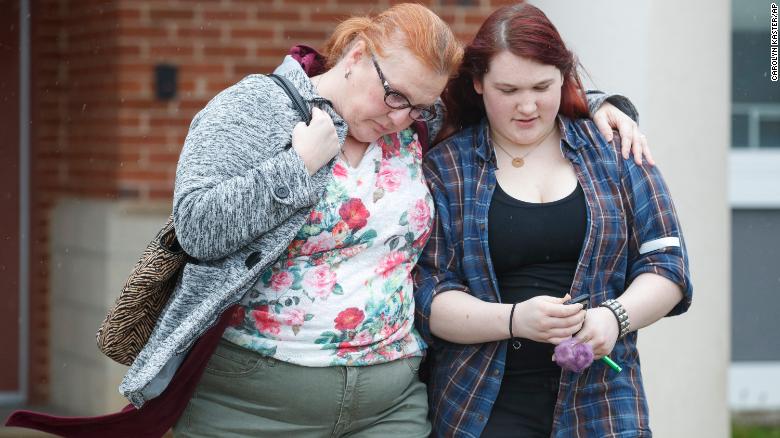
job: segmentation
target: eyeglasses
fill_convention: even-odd
[[[432,121],[436,116],[436,111],[434,106],[412,105],[410,101],[405,95],[391,87],[385,78],[374,55],[371,53],[371,58],[385,91],[384,101],[387,106],[393,109],[400,109],[411,108],[409,114],[412,119],[419,121]]]

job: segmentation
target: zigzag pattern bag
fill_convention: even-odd
[[[180,246],[176,237],[171,215],[165,225],[148,245],[130,274],[114,306],[108,313],[98,330],[96,335],[98,348],[107,356],[115,361],[125,365],[130,365],[148,340],[159,316],[172,293],[179,275],[189,258]]]
[[[107,356],[120,364],[131,365],[148,340],[160,316],[174,289],[182,270],[190,258],[181,247],[177,239],[171,215],[166,223],[147,247],[129,276],[114,305],[98,329],[96,336],[98,348]],[[296,89],[286,78],[275,75],[269,75],[289,96],[304,122],[308,125],[311,120],[311,114],[308,106]]]

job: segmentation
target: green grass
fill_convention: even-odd
[[[732,428],[732,438],[780,438],[780,427],[764,426],[756,426],[734,425]]]

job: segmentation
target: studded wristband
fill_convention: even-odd
[[[600,304],[599,307],[606,307],[613,313],[617,320],[619,331],[618,339],[623,338],[629,331],[630,323],[628,315],[624,308],[620,302],[614,299],[609,299]]]

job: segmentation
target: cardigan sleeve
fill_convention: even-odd
[[[183,249],[193,257],[203,260],[218,259],[235,251],[286,220],[297,210],[313,204],[317,197],[316,190],[301,158],[293,148],[273,147],[285,142],[290,136],[272,119],[281,106],[271,100],[277,97],[270,85],[257,79],[249,81],[245,79],[214,98],[194,119],[190,127],[177,167],[173,207],[175,228]],[[327,171],[327,165],[319,171]]]

